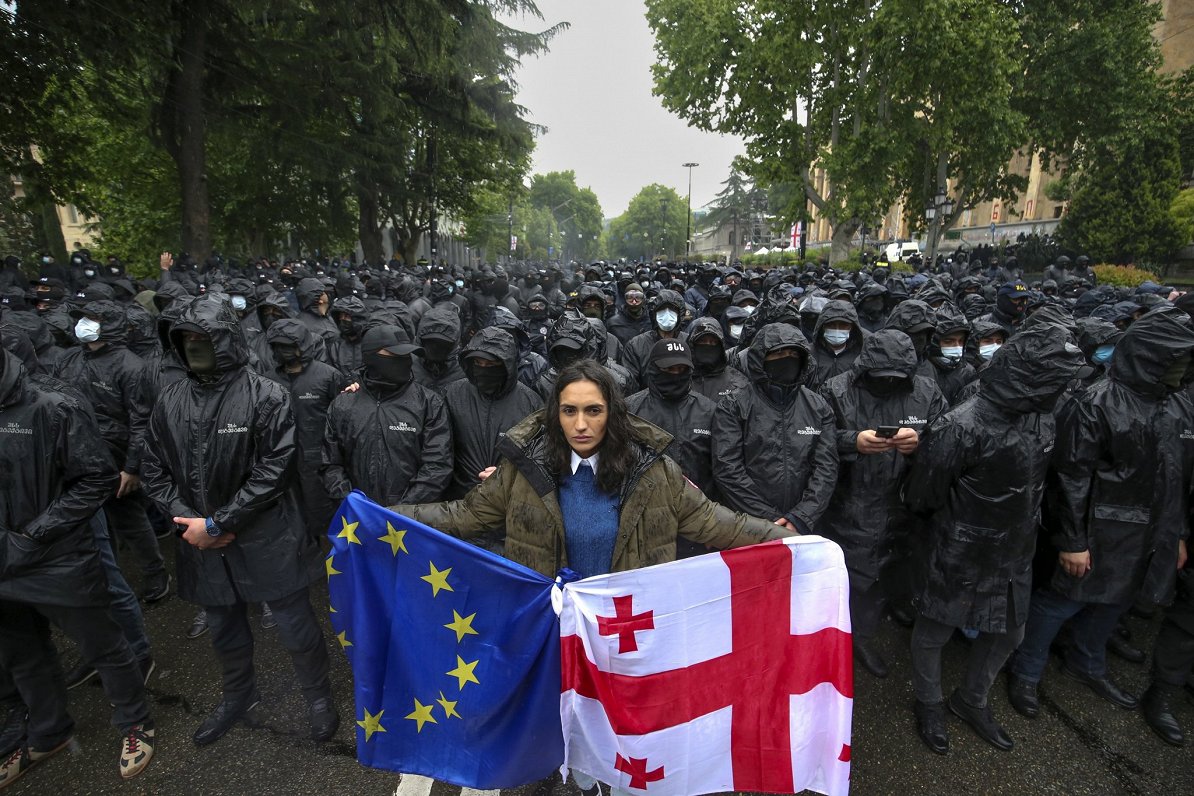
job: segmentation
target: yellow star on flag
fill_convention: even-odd
[[[365,709],[365,718],[356,722],[358,726],[364,729],[366,742],[370,741],[372,735],[376,732],[386,732],[386,729],[380,723],[384,710],[380,710],[377,715],[372,715]]]
[[[427,576],[422,576],[421,579],[429,583],[433,589],[433,597],[437,596],[440,590],[455,591],[448,582],[447,577],[452,571],[450,567],[443,570],[438,570],[433,562],[429,562],[430,568],[430,572]]]
[[[346,631],[341,631],[336,637],[340,644],[343,649],[349,646],[353,646],[353,643],[346,638]]]
[[[440,698],[436,700],[445,711],[445,718],[452,718],[450,717],[462,718],[455,710],[455,708],[457,701],[448,701],[440,690]]]
[[[343,573],[334,568],[334,555],[329,555],[325,562],[326,570],[328,578],[334,575]]]
[[[393,555],[396,556],[399,551],[409,554],[404,542],[404,538],[407,532],[396,530],[388,520],[386,524],[387,532],[384,536],[379,537],[379,540],[387,543],[391,546]]]
[[[458,688],[462,691],[464,685],[469,682],[480,684],[474,673],[474,670],[479,661],[474,661],[468,664],[458,655],[456,668],[447,672],[447,675],[456,677],[458,680]]]
[[[338,533],[337,538],[347,538],[350,544],[362,544],[357,536],[357,530],[359,522],[348,523],[347,518],[342,515],[341,518],[343,525],[342,530]]]
[[[446,628],[455,631],[459,643],[465,635],[479,635],[477,631],[473,629],[471,622],[475,618],[476,612],[466,617],[461,617],[457,611],[453,610],[453,622],[443,626]]]
[[[416,699],[414,699],[415,710],[404,718],[410,720],[415,720],[417,723],[417,732],[421,732],[422,727],[426,723],[438,723],[432,713],[433,707],[429,705],[423,705]]]

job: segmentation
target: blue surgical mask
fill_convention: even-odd
[[[1106,344],[1097,347],[1092,356],[1092,360],[1096,363],[1101,365],[1105,365],[1111,360],[1115,347],[1113,344]]]
[[[678,322],[678,313],[672,309],[662,309],[656,313],[655,318],[659,329],[666,332],[669,332],[675,329]]]
[[[844,345],[848,342],[850,335],[850,330],[835,330],[827,329],[822,332],[823,339],[830,345],[836,347]]]
[[[981,359],[989,361],[1002,346],[1000,343],[991,343],[978,346]]]
[[[243,296],[237,295],[231,297],[231,304],[234,310],[239,311],[245,310],[247,306],[247,299]]]
[[[942,347],[941,350],[942,356],[947,359],[956,361],[961,359],[963,354],[963,346],[950,346],[948,347]]]
[[[729,328],[731,336],[735,341],[739,339],[741,335],[744,328],[744,324],[731,324]]]
[[[464,280],[455,280],[455,284],[458,289],[462,289],[465,285]]]
[[[80,318],[77,322],[74,329],[76,338],[81,342],[86,343],[95,342],[99,340],[101,327],[100,323],[88,318]]]

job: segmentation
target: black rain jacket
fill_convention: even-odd
[[[899,486],[913,459],[895,451],[865,455],[859,454],[856,446],[859,432],[885,425],[908,427],[923,435],[928,425],[949,408],[934,380],[916,374],[918,364],[911,340],[899,330],[880,330],[867,338],[852,370],[827,381],[819,390],[833,411],[837,428],[835,435],[840,462],[837,485],[822,521],[822,533],[842,546],[852,578],[863,587],[877,580],[882,569],[892,560],[900,538],[907,534],[911,521],[899,498]],[[885,370],[898,371],[908,375],[907,389],[879,397],[864,387],[866,373]]]
[[[918,605],[921,614],[944,624],[1002,634],[1022,624],[1027,618],[1040,509],[1054,438],[1053,405],[1084,362],[1080,352],[1065,329],[1044,325],[1015,336],[999,350],[981,376],[981,391],[931,423],[904,483],[903,498],[908,507],[925,519]]]
[[[743,372],[728,366],[728,358],[725,345],[725,335],[722,325],[715,318],[697,318],[690,327],[688,344],[691,350],[700,340],[710,336],[715,337],[722,352],[719,362],[708,369],[702,369],[694,364],[693,381],[693,391],[711,400],[715,404],[728,395],[740,389],[749,388],[750,382]]]
[[[775,323],[760,327],[748,351],[747,366],[752,385],[723,399],[718,405],[713,422],[714,477],[726,505],[742,512],[770,519],[789,518],[801,533],[815,532],[832,495],[839,465],[833,413],[823,398],[803,385],[814,368],[809,345],[798,329],[786,323]],[[785,401],[778,402],[771,397],[773,387],[763,368],[764,356],[775,349],[792,347],[801,350],[806,360],[800,383],[790,389]]]
[[[815,367],[807,386],[815,391],[828,380],[851,369],[863,346],[863,342],[868,334],[861,328],[855,307],[846,300],[834,300],[827,303],[818,318],[815,326],[812,347],[815,358]],[[834,353],[823,338],[822,333],[827,323],[834,322],[849,322],[852,326],[848,340],[842,351]]]
[[[176,559],[180,597],[205,606],[280,599],[310,584],[322,570],[318,548],[306,532],[291,490],[296,458],[295,426],[286,389],[249,368],[249,348],[236,315],[222,298],[202,296],[187,307],[171,331],[171,342],[177,352],[184,332],[197,330],[211,337],[216,353],[218,376],[201,380],[191,373],[163,390],[150,419],[143,470],[143,488],[166,517],[209,517],[237,539],[220,549],[201,550],[180,539]]]
[[[82,607],[108,606],[107,585],[88,520],[116,490],[119,480],[115,465],[89,411],[67,394],[36,387],[17,358],[0,347],[0,598],[33,604]]]
[[[465,378],[465,374],[459,363],[459,342],[461,338],[462,323],[460,314],[455,310],[454,305],[446,305],[441,303],[424,313],[419,324],[417,343],[422,346],[425,338],[432,337],[449,339],[457,342],[444,362],[432,362],[416,354],[413,358],[413,381],[442,396],[449,385]]]

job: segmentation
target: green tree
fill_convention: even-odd
[[[1178,230],[1181,240],[1185,243],[1194,242],[1194,188],[1187,188],[1177,194],[1170,205],[1169,211]]]
[[[687,201],[672,188],[658,184],[645,186],[631,201],[626,212],[612,220],[606,242],[607,253],[612,257],[659,259],[674,259],[683,253],[687,219]]]
[[[744,250],[744,242],[754,239],[753,232],[760,222],[768,226],[767,215],[768,199],[765,191],[753,185],[736,160],[726,180],[720,184],[724,187],[716,195],[710,211],[701,220],[701,227],[717,230],[728,226],[732,231],[731,261],[736,260]]]
[[[528,196],[532,206],[548,209],[555,219],[560,229],[564,244],[557,253],[557,257],[566,260],[589,260],[596,256],[603,225],[602,211],[596,194],[590,188],[579,188],[576,183],[574,171],[569,170],[535,175],[531,178]]]

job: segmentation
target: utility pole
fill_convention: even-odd
[[[686,228],[685,255],[685,263],[687,266],[689,258],[691,241],[691,219],[692,221],[691,205],[692,169],[699,166],[699,163],[693,162],[688,162],[681,165],[688,170],[688,184],[687,205]]]

